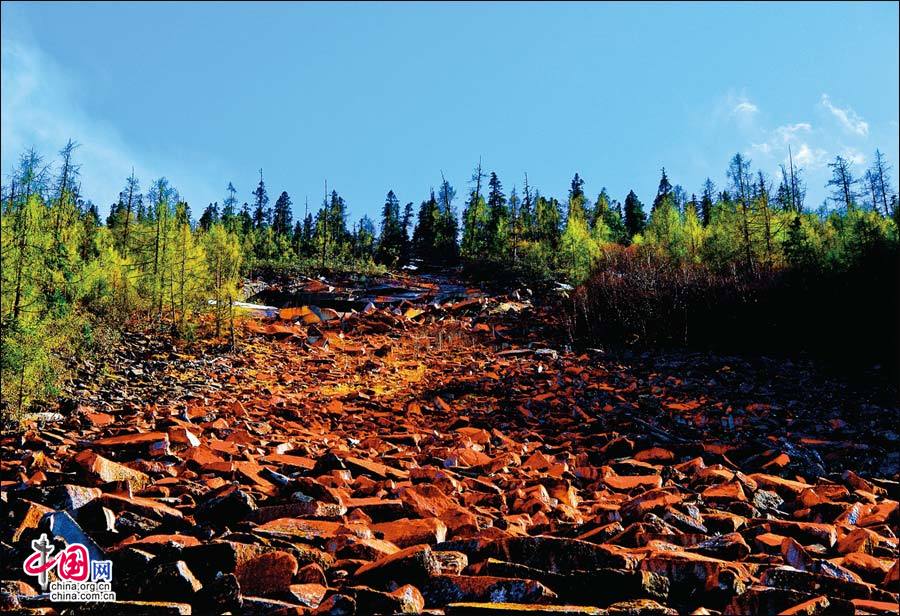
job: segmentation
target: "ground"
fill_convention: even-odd
[[[70,513],[67,542],[90,541],[116,565],[117,614],[127,610],[268,613],[386,613],[434,610],[438,613],[674,613],[702,608],[733,613],[777,613],[809,602],[801,613],[897,610],[898,435],[893,430],[896,411],[882,392],[852,387],[800,360],[728,357],[701,353],[571,348],[560,304],[551,297],[533,298],[526,289],[491,293],[438,278],[414,277],[332,287],[313,280],[262,290],[253,300],[278,302],[281,311],[254,311],[238,325],[238,350],[228,353],[203,342],[190,347],[148,334],[127,334],[105,374],[85,366],[59,418],[3,440],[3,499],[11,506],[3,538],[3,578],[35,584],[19,567],[55,510]],[[26,591],[4,590],[4,600],[31,606],[51,605]],[[152,607],[121,601],[154,601]]]

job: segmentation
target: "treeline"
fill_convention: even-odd
[[[585,181],[576,172],[563,203],[531,186],[525,174],[521,192],[514,187],[507,195],[499,177],[476,166],[459,216],[456,204],[457,191],[445,178],[416,209],[413,202],[402,203],[391,189],[382,206],[378,230],[368,214],[348,228],[346,203],[336,190],[327,193],[315,215],[305,206],[303,219],[293,222],[292,199],[283,191],[271,209],[262,173],[251,203],[239,207],[235,188],[229,183],[223,206],[212,202],[198,219],[201,230],[219,223],[239,238],[249,265],[299,265],[307,269],[386,267],[395,268],[411,263],[447,266],[461,263],[475,270],[496,271],[495,264],[529,277],[556,277],[580,284],[606,255],[618,246],[687,263],[703,264],[717,269],[738,267],[749,274],[790,265],[842,261],[864,242],[896,239],[897,195],[891,184],[890,167],[878,150],[870,168],[858,179],[850,162],[839,156],[831,164],[831,201],[813,210],[805,205],[806,188],[802,170],[789,161],[775,183],[761,171],[753,171],[749,160],[741,154],[734,155],[726,171],[727,183],[720,191],[710,178],[694,194],[671,182],[663,168],[656,196],[647,208],[632,189],[620,203],[603,187],[592,200],[585,191]],[[114,206],[114,217],[127,210],[124,200]]]
[[[0,311],[3,409],[20,412],[34,400],[52,397],[61,382],[66,361],[131,320],[169,328],[178,336],[194,336],[203,315],[211,315],[211,335],[230,333],[241,277],[262,266],[291,267],[312,273],[336,268],[364,272],[409,265],[464,266],[485,276],[514,274],[523,277],[564,279],[577,284],[591,278],[595,308],[611,326],[610,315],[622,312],[620,334],[667,320],[664,312],[639,312],[637,298],[667,286],[678,287],[677,277],[658,279],[659,271],[727,274],[731,290],[787,268],[820,273],[851,271],[863,256],[897,245],[898,206],[888,164],[877,150],[871,167],[857,178],[851,163],[839,156],[831,165],[831,202],[813,211],[806,206],[804,174],[789,161],[775,184],[739,153],[729,162],[726,186],[720,191],[709,178],[696,194],[671,183],[664,169],[653,201],[647,209],[632,189],[620,203],[603,188],[591,200],[578,173],[572,179],[565,202],[543,194],[523,177],[522,190],[505,191],[498,174],[476,167],[458,215],[455,189],[446,178],[416,207],[389,190],[383,203],[378,228],[367,214],[348,228],[347,204],[336,190],[327,191],[315,214],[305,203],[303,217],[294,221],[294,203],[284,190],[271,206],[262,171],[250,201],[239,205],[238,190],[229,182],[223,203],[210,203],[195,222],[188,204],[164,177],[152,181],[144,191],[138,178],[128,177],[104,224],[95,205],[81,195],[75,144],[70,141],[60,152],[55,170],[33,151],[24,154],[2,191],[2,300]],[[632,265],[650,262],[667,264],[648,273]],[[600,319],[585,309],[586,320]],[[652,301],[668,301],[662,293]]]
[[[4,418],[17,416],[35,401],[54,398],[66,373],[67,363],[102,342],[135,319],[151,325],[164,326],[181,336],[194,336],[200,314],[211,314],[216,337],[227,333],[226,326],[233,323],[232,303],[239,295],[242,253],[238,237],[219,223],[200,229],[191,225],[189,207],[165,178],[156,179],[144,194],[133,173],[105,225],[101,224],[97,206],[80,195],[79,166],[75,161],[77,145],[70,141],[61,151],[56,173],[33,150],[24,154],[2,193],[2,292],[0,296],[0,359],[2,371],[2,409]]]
[[[601,246],[601,257],[592,262],[589,275],[574,295],[574,339],[587,344],[623,343],[656,346],[670,344],[708,350],[796,355],[805,351],[845,374],[865,372],[896,380],[895,370],[900,364],[900,301],[897,282],[900,278],[900,250],[897,193],[892,187],[889,166],[877,150],[871,167],[858,179],[850,162],[838,156],[831,164],[830,198],[814,212],[804,207],[805,187],[800,172],[789,163],[775,190],[760,171],[752,172],[748,159],[737,153],[728,164],[726,189],[718,193],[708,179],[700,196],[687,198],[663,173],[647,224],[635,229],[630,247]]]

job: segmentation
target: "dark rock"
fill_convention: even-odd
[[[427,607],[439,607],[449,603],[468,602],[542,603],[546,603],[556,598],[556,594],[539,582],[534,580],[488,576],[484,575],[475,576],[453,575],[435,575],[422,585],[421,589]]]
[[[355,583],[373,586],[378,588],[387,586],[390,582],[420,584],[427,581],[431,577],[438,574],[440,570],[440,564],[429,546],[421,545],[408,548],[363,566],[356,571],[353,577]]]
[[[227,485],[209,494],[195,509],[194,516],[197,521],[219,527],[232,525],[242,520],[257,509],[254,499],[246,492],[235,485]]]

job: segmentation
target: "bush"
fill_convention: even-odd
[[[899,311],[897,282],[900,278],[900,263],[897,242],[874,243],[842,264],[796,266],[792,268],[762,269],[750,274],[735,267],[713,270],[701,264],[678,262],[633,248],[607,251],[588,281],[575,292],[575,338],[584,342],[682,346],[723,351],[777,354],[807,352],[839,366],[868,368],[877,363],[892,368],[898,366],[898,317]]]

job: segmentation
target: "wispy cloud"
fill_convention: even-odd
[[[806,143],[802,143],[793,155],[793,160],[794,164],[800,167],[812,170],[823,168],[827,161],[827,151],[821,148],[812,148]]]
[[[748,100],[742,100],[735,105],[732,111],[733,114],[743,116],[751,116],[759,111],[758,106]]]
[[[843,158],[854,164],[859,165],[864,165],[866,162],[866,156],[862,153],[854,148],[850,147],[845,147],[842,153]]]
[[[821,105],[833,115],[846,130],[857,135],[864,137],[868,135],[869,129],[868,123],[864,120],[850,107],[842,108],[833,104],[827,94],[823,93],[821,97]]]
[[[790,124],[781,126],[775,129],[774,134],[779,138],[782,143],[789,143],[799,138],[801,134],[808,134],[812,131],[812,127],[811,123],[801,122],[800,123]]]
[[[75,157],[82,166],[82,194],[91,199],[105,212],[116,198],[133,167],[144,188],[156,177],[167,174],[164,168],[136,152],[117,128],[85,111],[77,84],[62,66],[19,33],[9,37],[4,27],[2,42],[2,95],[0,99],[0,131],[2,138],[0,145],[0,163],[4,176],[10,172],[23,152],[31,147],[44,156],[46,162],[55,162],[57,153],[70,138],[80,143]],[[178,178],[171,178],[184,195],[213,194],[204,182],[186,175]]]
[[[779,126],[768,132],[762,142],[751,143],[751,152],[766,157],[781,157],[786,164],[789,159],[789,148],[793,153],[794,163],[811,168],[818,168],[824,166],[827,153],[826,149],[811,147],[810,139],[814,130],[810,122],[798,122]]]

